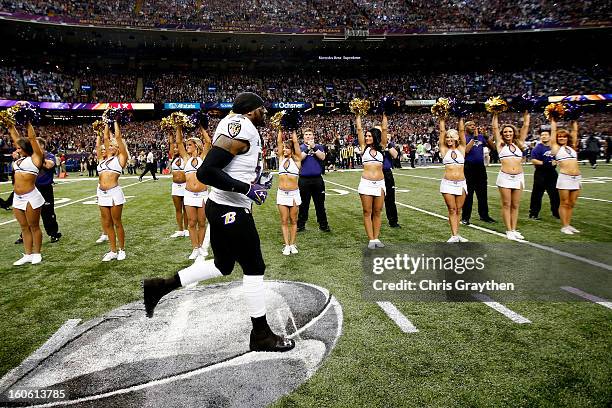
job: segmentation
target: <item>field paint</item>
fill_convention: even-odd
[[[482,302],[488,306],[502,314],[514,322],[520,324],[525,324],[532,322],[528,319],[497,302],[493,301],[493,299],[488,296],[484,294],[473,294],[472,296],[476,299]]]
[[[182,301],[179,306],[177,311],[173,315],[169,325],[164,331],[160,332],[160,336],[159,343],[164,344],[174,344],[183,340],[187,327],[191,324],[190,319],[190,313],[195,307],[193,297],[188,297],[187,299]],[[161,335],[165,333],[165,337]]]
[[[592,295],[581,290],[576,288],[567,286],[563,286],[561,289],[588,300],[612,310],[612,302],[608,301],[607,300],[594,295]]]
[[[340,189],[326,189],[325,191],[325,195],[328,196],[338,195],[339,196],[348,195],[349,193],[348,191]],[[334,192],[332,193],[330,195],[330,192]]]
[[[525,240],[517,240],[512,242],[518,242],[571,259],[572,259],[598,267],[607,270],[612,271],[612,266],[610,265],[559,250],[555,248],[539,244]],[[436,217],[447,221],[447,217],[436,213],[396,201],[396,204],[410,209]],[[494,235],[506,238],[505,234],[479,226],[470,223],[467,227],[482,231]],[[357,190],[347,186],[327,180],[324,180],[329,183],[337,185],[357,192]]]
[[[440,181],[441,179],[439,178],[423,176],[410,175],[406,174],[400,174],[396,172],[393,173],[404,177],[409,177],[425,179],[432,180]],[[578,196],[579,199],[604,202],[611,203],[612,203],[612,200],[608,200],[596,198],[582,196]],[[497,186],[495,185],[488,185],[488,187],[497,188]],[[521,190],[527,192],[532,192],[532,190],[525,189]],[[498,173],[493,173],[496,174]]]
[[[384,302],[376,302],[390,319],[393,320],[404,333],[415,333],[419,332],[419,331],[410,320],[407,319],[392,303],[388,302]]]
[[[72,400],[60,401],[31,406],[34,407],[44,407],[67,406],[90,401],[94,401],[116,395],[120,395],[153,387],[191,378],[220,368],[237,366],[248,363],[252,361],[262,361],[278,359],[279,353],[253,352],[249,351],[228,360],[176,375],[117,390],[111,391],[101,394],[84,397]],[[329,302],[319,315],[297,331],[287,337],[292,338],[298,336],[303,332],[322,318],[330,308],[334,308],[339,315],[337,336],[334,341],[334,345],[342,332],[342,310],[335,297],[331,296]],[[316,287],[315,285],[306,285]]]
[[[69,202],[55,207],[55,209],[61,208],[70,205],[74,204],[97,197],[97,195],[92,195],[94,196],[89,196],[81,199]],[[14,219],[0,223],[0,226],[4,225],[9,224],[17,221]],[[141,184],[141,182],[137,182],[139,183],[134,183],[123,186],[120,186],[123,188],[121,189],[126,188],[134,185]]]

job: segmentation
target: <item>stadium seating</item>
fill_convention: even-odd
[[[579,3],[567,0],[552,2],[537,0],[521,0],[514,2],[502,2],[494,0],[475,0],[471,1],[445,0],[436,3],[434,8],[428,0],[388,0],[383,2],[359,0],[315,0],[311,1],[287,0],[266,0],[255,2],[240,0],[229,2],[217,0],[210,1],[192,0],[143,0],[94,2],[77,0],[63,1],[22,0],[16,2],[5,0],[0,2],[0,11],[39,16],[57,16],[104,25],[148,26],[155,27],[174,26],[178,28],[247,29],[261,28],[278,29],[352,27],[407,32],[474,30],[501,30],[564,26],[591,26],[601,24],[610,24],[611,6],[608,0],[592,0]]]
[[[398,99],[434,99],[441,96],[453,96],[471,100],[484,100],[493,95],[513,96],[529,92],[533,95],[560,95],[606,93],[612,88],[612,77],[606,68],[595,67],[585,68],[569,67],[561,69],[541,70],[527,70],[511,72],[489,71],[455,73],[419,72],[397,74],[393,73],[382,73],[357,77],[314,75],[309,73],[269,74],[256,75],[257,81],[239,74],[191,73],[136,74],[97,72],[61,72],[57,70],[10,67],[0,67],[0,76],[3,85],[0,91],[0,98],[40,101],[89,102],[182,102],[231,101],[238,90],[256,92],[271,101],[348,101],[355,97],[363,97],[377,100],[386,95],[393,95]],[[144,80],[142,98],[137,99],[137,83],[139,76]],[[88,85],[91,89],[83,90]]]

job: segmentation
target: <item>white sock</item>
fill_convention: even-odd
[[[189,284],[222,276],[222,274],[219,269],[215,265],[213,259],[201,262],[197,262],[186,268],[178,272],[182,287],[188,286]]]
[[[205,235],[202,246],[201,246],[204,251],[209,252],[210,244],[210,225],[211,224],[207,223],[206,232],[205,230]]]
[[[250,317],[260,317],[266,314],[265,298],[264,283],[263,284],[264,276],[262,275],[244,275],[243,280],[243,290],[248,308]]]

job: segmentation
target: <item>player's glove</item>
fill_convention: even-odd
[[[268,192],[272,185],[272,175],[268,173],[262,173],[255,183],[251,184],[250,188],[246,195],[258,205],[263,204],[267,198]]]
[[[263,172],[255,182],[257,184],[258,184],[262,185],[266,187],[266,189],[270,189],[272,187],[273,179],[273,174],[272,174],[268,172]]]
[[[246,195],[258,205],[260,205],[264,203],[268,195],[268,189],[264,185],[252,183],[250,188]]]

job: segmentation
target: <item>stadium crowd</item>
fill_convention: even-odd
[[[73,73],[29,68],[5,67],[0,68],[2,83],[0,97],[7,99],[22,99],[36,101],[92,102],[138,101],[143,102],[178,102],[231,101],[236,93],[242,91],[256,92],[269,101],[348,101],[356,97],[362,97],[377,100],[386,95],[393,95],[399,100],[422,99],[434,99],[442,95],[458,96],[466,100],[485,100],[492,95],[513,96],[527,92],[533,95],[560,95],[605,93],[612,89],[612,77],[607,67],[594,66],[587,69],[574,67],[546,70],[526,70],[510,72],[490,71],[453,73],[419,72],[396,74],[391,73],[353,77],[336,75],[332,76],[303,71],[247,76],[236,73],[163,73],[129,74],[91,72],[87,70]],[[139,93],[137,84],[142,77],[142,88]]]
[[[402,161],[416,160],[416,165],[439,161],[438,135],[437,120],[429,113],[398,113],[389,117],[389,132],[393,143],[400,147]],[[317,142],[325,146],[329,153],[328,166],[341,168],[361,163],[356,155],[353,161],[342,160],[341,149],[345,146],[356,145],[356,135],[354,125],[354,114],[313,114],[304,116],[303,126],[314,129]],[[160,128],[160,121],[149,121],[131,122],[124,126],[122,132],[127,143],[130,156],[134,159],[133,168],[142,168],[144,164],[144,156],[150,151],[154,151],[160,171],[168,164],[168,133]],[[90,123],[73,125],[48,125],[36,127],[38,134],[46,139],[49,150],[55,153],[64,153],[70,157],[85,158],[94,158],[95,136]],[[612,134],[612,114],[608,113],[584,114],[580,120],[580,137],[582,142],[592,135],[602,141],[601,148],[605,145],[604,141]],[[276,159],[276,131],[268,126],[260,129],[264,142],[266,159],[270,168],[275,168],[278,163]],[[528,137],[528,148],[532,147],[539,137],[539,132],[548,126],[543,114],[533,113],[531,117],[531,131]],[[469,114],[469,119],[474,121],[491,136],[491,119],[489,114],[482,112]],[[520,123],[520,113],[503,113],[499,120],[504,123]],[[9,135],[4,128],[0,138],[0,146],[4,146],[8,152],[12,149]],[[368,115],[364,120],[364,126],[377,125],[380,118],[374,115]],[[220,119],[211,117],[209,129],[215,129]],[[419,162],[419,155],[410,152],[417,150],[418,145],[423,154],[423,161]],[[449,128],[456,127],[456,120],[451,118],[448,122]],[[491,161],[495,161],[494,153]]]
[[[153,26],[176,26],[188,28],[199,27],[217,29],[252,29],[265,27],[275,29],[352,27],[360,28],[413,31],[472,30],[496,30],[523,29],[554,26],[580,26],[610,23],[611,9],[610,2],[605,0],[590,0],[579,2],[564,0],[552,2],[537,0],[520,0],[513,2],[505,2],[497,0],[441,0],[433,7],[429,0],[395,0],[377,1],[355,0],[313,0],[309,1],[289,0],[262,0],[255,2],[244,0],[237,0],[232,2],[192,0],[143,0],[94,2],[78,0],[58,1],[24,0],[15,1],[1,0],[0,10],[34,15],[53,16],[84,20],[102,25]]]

